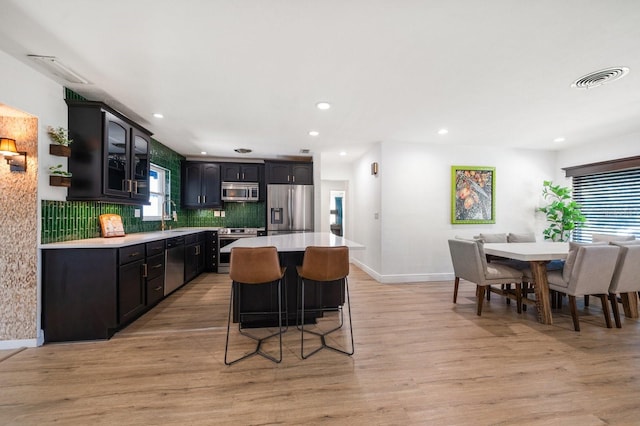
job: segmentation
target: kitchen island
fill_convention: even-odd
[[[310,246],[321,246],[328,247],[347,246],[350,250],[364,250],[366,246],[329,233],[311,232],[303,233],[284,234],[250,238],[243,238],[221,249],[222,253],[228,253],[235,247],[256,247],[273,246],[277,249],[281,266],[286,267],[284,282],[283,301],[287,309],[287,316],[288,323],[295,323],[299,296],[297,290],[298,276],[296,266],[302,265],[305,249]],[[277,312],[278,300],[274,285],[247,289],[246,285],[240,295],[243,303],[242,312]],[[307,307],[326,307],[340,305],[344,302],[340,282],[306,286],[309,292],[305,291],[305,299]],[[265,318],[249,323],[242,322],[243,327],[270,325],[273,320]],[[238,322],[238,300],[235,298],[233,321]],[[315,322],[315,314],[305,315],[305,322]]]

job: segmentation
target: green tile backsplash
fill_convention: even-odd
[[[42,228],[41,243],[48,243],[100,237],[99,215],[105,213],[119,214],[122,218],[126,234],[160,230],[161,221],[144,221],[140,218],[135,217],[134,210],[142,207],[136,206],[96,202],[66,201],[57,201],[43,200],[41,204],[42,214]],[[201,210],[180,209],[180,190],[181,162],[185,158],[152,138],[150,150],[151,162],[171,171],[171,198],[176,204],[177,208],[178,222],[168,221],[166,225],[174,228],[181,227],[265,227],[265,203],[227,203],[224,208],[226,217],[215,217],[213,209]]]

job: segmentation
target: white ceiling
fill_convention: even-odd
[[[87,85],[64,84],[89,99],[103,100],[153,132],[156,139],[185,156],[199,156],[202,150],[212,156],[234,157],[233,148],[250,148],[254,152],[244,158],[298,155],[303,148],[332,161],[353,161],[371,144],[379,141],[504,146],[552,149],[608,139],[640,131],[640,0],[452,0],[448,1],[322,0],[55,0],[1,0],[0,49],[35,68],[26,54],[55,56],[92,83]],[[588,90],[571,89],[571,82],[587,73],[612,66],[627,66],[632,70],[625,78]],[[315,108],[316,102],[326,100],[333,105],[327,112]],[[440,128],[449,128],[449,135],[437,135]],[[321,132],[316,138],[307,135],[311,129]],[[153,119],[153,112],[161,112],[165,119]],[[559,135],[567,139],[562,143],[552,142]]]

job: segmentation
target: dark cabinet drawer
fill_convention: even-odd
[[[125,247],[119,249],[119,264],[123,265],[137,260],[144,259],[145,255],[145,245],[143,244],[136,245]]]
[[[164,274],[155,278],[147,280],[146,287],[146,300],[149,307],[154,305],[164,297]]]
[[[159,276],[164,276],[165,264],[165,258],[163,253],[158,255],[147,258],[147,279],[150,280],[155,278]]]
[[[165,247],[165,241],[163,240],[159,240],[161,241],[156,241],[147,243],[146,246],[146,256],[148,257],[156,255],[162,253],[164,253]]]

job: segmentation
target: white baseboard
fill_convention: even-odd
[[[21,340],[0,340],[0,350],[11,349],[17,349],[25,347],[37,347],[38,343],[37,339],[23,339]]]
[[[375,280],[381,283],[405,283],[418,282],[441,281],[452,281],[455,277],[453,273],[440,273],[418,274],[401,274],[383,275],[372,269],[358,260],[352,257],[351,261]]]

